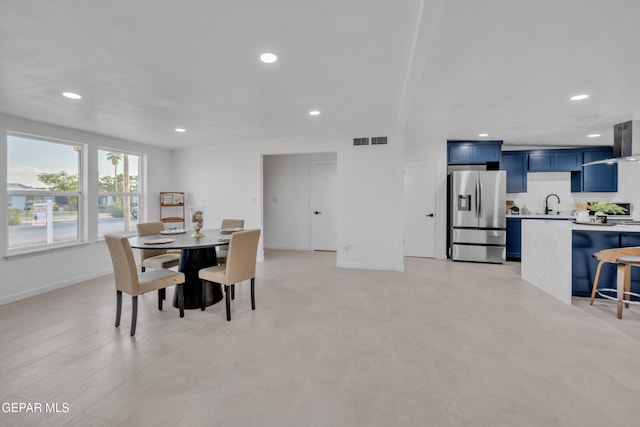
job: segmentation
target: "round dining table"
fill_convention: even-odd
[[[202,294],[202,286],[206,286],[205,291],[205,307],[219,302],[223,297],[222,289],[220,283],[204,282],[198,277],[199,269],[217,265],[216,247],[229,244],[229,235],[221,234],[220,229],[204,229],[200,232],[205,236],[197,239],[190,237],[193,231],[179,232],[166,231],[165,233],[130,237],[129,241],[132,248],[143,249],[157,249],[180,250],[181,252],[178,270],[185,274],[185,282],[183,288],[185,309],[194,309],[201,308]],[[178,307],[178,294],[174,291],[173,306]]]

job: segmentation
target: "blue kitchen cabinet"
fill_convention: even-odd
[[[599,165],[585,166],[582,167],[582,192],[617,192],[618,188],[618,181],[617,164],[597,164]],[[584,163],[607,159],[613,157],[613,147],[595,150],[584,150]],[[572,181],[572,191],[575,191],[574,186]]]
[[[448,141],[448,164],[470,164],[499,163],[501,160],[501,153],[502,141]]]
[[[572,235],[572,296],[590,297],[596,270],[599,261],[592,255],[600,250],[616,248],[620,247],[620,233],[616,232],[612,232],[573,230]],[[599,288],[616,288],[616,265],[609,263],[605,263],[602,267],[599,282]]]
[[[554,162],[553,153],[549,150],[544,150],[540,151],[535,151],[530,153],[528,157],[528,170],[533,172],[540,171],[552,171],[554,167]]]
[[[564,149],[560,150],[541,150],[529,151],[528,170],[532,172],[557,172],[576,171],[580,170],[583,162],[583,155],[582,150],[576,149]]]
[[[571,150],[559,150],[554,153],[554,162],[556,171],[580,171],[583,163],[583,151],[581,150],[569,149]]]
[[[512,217],[506,219],[506,253],[507,259],[512,260],[521,260],[521,218],[510,218]]]
[[[474,148],[474,161],[479,163],[494,162],[501,162],[501,147],[502,143],[501,143],[481,144],[476,144]]]
[[[502,158],[501,169],[507,171],[507,180],[506,189],[507,193],[527,192],[527,154],[523,152],[511,152],[507,151],[502,153]]]

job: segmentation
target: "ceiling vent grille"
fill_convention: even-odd
[[[362,138],[354,138],[353,140],[353,144],[354,146],[358,146],[369,145],[369,139],[368,137],[364,137]]]
[[[385,136],[381,137],[372,137],[371,140],[371,144],[374,145],[383,145],[387,144],[387,137]]]

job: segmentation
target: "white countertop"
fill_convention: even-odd
[[[572,230],[597,231],[601,231],[624,232],[636,232],[640,233],[640,225],[615,225],[611,226],[595,225],[581,224],[577,223],[572,226]]]
[[[575,215],[551,215],[537,214],[515,215],[507,214],[506,217],[509,218],[532,219],[546,219],[550,220],[567,219],[575,219]]]

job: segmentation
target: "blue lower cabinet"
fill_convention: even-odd
[[[592,255],[601,250],[632,246],[640,246],[640,233],[599,232],[579,231],[573,231],[572,238],[573,249],[572,254],[572,294],[575,296],[590,297],[598,262]],[[615,289],[617,285],[616,281],[617,275],[617,264],[604,263],[601,272],[598,287]],[[631,288],[632,292],[640,293],[640,271],[632,271],[632,279]],[[610,294],[615,297],[615,292]]]
[[[587,297],[591,295],[591,291],[598,263],[598,260],[593,257],[593,254],[603,249],[615,248],[619,247],[619,233],[613,232],[605,232],[573,231],[572,238],[572,295]],[[616,265],[605,262],[601,270],[599,283],[599,287],[615,288],[616,284]]]
[[[507,218],[506,221],[507,226],[506,233],[506,255],[507,259],[512,260],[521,260],[521,218]]]

